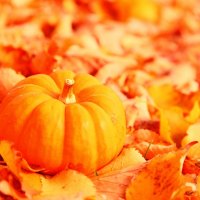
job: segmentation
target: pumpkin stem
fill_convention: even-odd
[[[66,79],[65,82],[61,95],[59,96],[59,100],[60,100],[66,104],[73,103],[77,102],[76,101],[75,95],[73,93],[73,89],[72,85],[73,86],[75,82],[73,79]]]

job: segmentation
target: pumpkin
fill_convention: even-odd
[[[32,75],[19,82],[15,87],[11,89],[0,105],[0,140],[7,140],[12,142],[15,147],[32,167],[43,169],[43,173],[53,174],[65,169],[74,169],[84,173],[89,174],[104,166],[119,154],[123,146],[125,140],[126,124],[125,112],[122,103],[119,98],[112,89],[104,85],[94,77],[88,74],[76,74],[71,71],[64,70],[52,72],[50,75],[42,74]]]

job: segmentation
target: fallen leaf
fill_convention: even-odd
[[[160,112],[160,134],[167,142],[172,143],[176,143],[179,147],[181,144],[182,139],[186,136],[187,127],[188,128],[190,124],[185,120],[183,111],[181,108],[177,107],[171,107],[167,109],[161,109]]]
[[[199,161],[200,159],[200,142],[197,142],[197,143],[191,146],[187,154],[187,158],[188,157],[193,160]]]
[[[42,175],[36,173],[30,172],[32,171],[26,172],[28,171],[23,170],[22,165],[23,167],[23,160],[19,152],[14,149],[12,144],[10,142],[4,141],[0,141],[0,154],[8,169],[7,168],[8,172],[9,173],[14,175],[10,176],[14,178],[12,179],[16,179],[18,183],[16,190],[20,190],[23,191],[24,195],[27,197],[40,193],[42,185],[41,183],[41,179]],[[11,196],[13,195],[11,194],[10,194]]]
[[[177,106],[181,101],[181,97],[182,97],[180,92],[171,84],[165,84],[161,85],[153,85],[148,88],[148,91],[150,95],[155,102],[158,108],[163,108],[165,109],[172,106]]]
[[[96,173],[98,176],[101,175],[114,171],[121,170],[127,167],[131,167],[129,166],[135,167],[145,162],[145,160],[143,156],[134,148],[128,147],[130,148],[126,148],[126,146],[119,155],[119,156],[112,161],[107,165],[101,169],[96,172]]]
[[[164,154],[172,151],[177,150],[177,148],[175,144],[171,144],[165,141],[160,135],[155,132],[148,129],[137,129],[139,130],[130,131],[126,138],[126,144],[127,146],[131,146],[135,148],[142,154],[145,159],[151,159],[157,155],[162,154]]]
[[[183,149],[175,152],[171,152],[163,155],[159,155],[154,158],[148,162],[145,166],[132,180],[126,191],[126,199],[129,200],[147,200],[145,199],[152,200],[168,200],[173,198],[174,192],[182,186],[186,184],[185,177],[181,174],[183,162],[185,158],[187,150]],[[145,192],[143,191],[145,187]]]
[[[47,199],[45,200],[54,199],[83,199],[91,196],[95,196],[96,192],[95,188],[92,182],[89,178],[82,174],[74,170],[61,171],[61,172],[52,177],[43,175],[35,172],[38,170],[27,167],[28,163],[25,162],[17,151],[13,147],[9,142],[5,141],[0,141],[0,153],[6,165],[2,166],[0,169],[0,184],[4,186],[2,188],[0,191],[1,192],[8,196],[19,199],[19,200],[24,198],[36,200],[40,200]],[[26,169],[25,171],[22,166],[26,166]]]
[[[199,161],[191,158],[187,156],[184,162],[182,171],[184,175],[185,174],[189,174],[198,175],[200,174],[200,165]]]
[[[190,123],[194,123],[197,122],[200,117],[200,106],[198,100],[195,100],[195,101],[192,108],[189,112],[185,119]]]
[[[68,171],[63,171],[59,173],[52,177],[44,177],[44,175],[41,179],[42,187],[41,192],[40,194],[33,197],[33,200],[37,200],[64,199],[85,199],[96,195],[96,191],[94,186],[92,182],[89,178],[82,174],[74,170],[66,170]]]
[[[195,123],[189,126],[187,130],[187,134],[182,140],[182,146],[184,146],[191,142],[195,141],[200,142],[200,122],[196,122],[198,123]]]
[[[118,199],[125,199],[125,193],[126,189],[130,182],[132,178],[133,177],[142,169],[144,164],[141,165],[136,167],[137,166],[132,167],[132,166],[124,168],[120,170],[117,170],[106,173],[102,175],[99,175],[97,174],[91,178],[97,190],[97,196],[101,199],[115,200]]]
[[[4,98],[8,91],[16,84],[20,81],[25,78],[22,74],[18,73],[14,70],[12,68],[8,68],[0,67],[0,101]]]

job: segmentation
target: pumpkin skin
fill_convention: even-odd
[[[92,173],[105,165],[118,155],[122,148],[124,143],[126,131],[126,125],[125,112],[122,103],[117,95],[109,88],[102,84],[94,77],[88,74],[75,74],[71,71],[64,70],[54,72],[49,75],[41,74],[33,75],[23,80],[10,90],[0,106],[0,140],[7,140],[12,141],[15,147],[22,155],[32,167],[42,168],[44,173],[53,174],[65,169],[69,168],[77,170],[86,174]],[[76,101],[66,103],[62,101],[63,97],[66,79],[74,80],[74,84],[71,88]]]

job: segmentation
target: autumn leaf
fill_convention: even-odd
[[[8,169],[4,166],[0,166],[0,199],[5,199],[10,197],[16,199],[22,200],[26,199],[26,194],[25,196],[24,191],[22,191],[20,183],[16,176]]]
[[[200,158],[200,142],[196,142],[196,144],[192,145],[189,150],[187,154],[187,157],[192,158],[190,159],[197,160],[197,162]]]
[[[186,174],[194,174],[199,175],[200,173],[200,165],[199,161],[200,157],[200,144],[198,141],[197,143],[191,146],[187,154],[187,156],[184,162],[183,169],[183,173]]]
[[[145,160],[143,156],[134,148],[129,147],[129,148],[124,147],[122,151],[118,156],[117,158],[116,158],[104,167],[96,172],[97,176],[98,176],[111,172],[124,169],[124,168],[132,166],[131,167],[137,166],[145,162]]]
[[[113,200],[120,199],[124,199],[125,197],[125,191],[131,180],[134,175],[140,171],[144,164],[141,165],[136,167],[137,166],[131,166],[124,168],[120,170],[111,171],[107,173],[100,175],[97,174],[91,178],[97,190],[97,197],[105,199]]]
[[[177,107],[171,107],[167,109],[161,109],[160,112],[160,135],[168,142],[177,144],[177,146],[180,146],[181,144],[182,139],[186,136],[186,131],[190,124],[185,120],[183,111],[181,108]]]
[[[34,196],[33,200],[38,200],[63,199],[61,198],[68,199],[86,199],[84,198],[95,196],[96,192],[95,188],[92,182],[89,178],[82,174],[74,170],[67,170],[59,173],[52,177],[44,177],[44,175],[41,179],[42,186],[41,193],[38,195]]]
[[[105,196],[107,199],[112,200],[119,198],[123,198],[125,193],[125,190],[131,178],[134,174],[145,162],[145,160],[139,152],[134,148],[129,147],[131,148],[124,148],[117,158],[116,158],[107,165],[92,175],[90,177],[95,185],[98,195],[96,196]]]
[[[148,91],[150,95],[153,99],[158,107],[159,108],[166,108],[174,106],[176,106],[180,103],[181,99],[181,93],[177,90],[176,89],[172,84],[164,84],[162,85],[153,85],[148,88]]]
[[[148,129],[137,129],[139,130],[130,131],[126,138],[126,144],[127,146],[131,146],[135,148],[142,154],[145,159],[151,159],[157,155],[162,154],[164,154],[172,151],[177,150],[177,148],[175,144],[171,144],[165,141],[160,135],[155,132]]]
[[[189,126],[187,130],[187,134],[182,140],[182,146],[184,146],[191,142],[195,141],[200,142],[200,122],[196,122],[198,123],[195,123]]]
[[[197,122],[200,116],[200,106],[198,101],[196,99],[195,101],[192,108],[189,112],[185,119],[190,123],[194,123]]]
[[[73,170],[62,171],[54,176],[52,177],[36,173],[39,169],[37,170],[30,167],[26,161],[24,161],[17,151],[13,147],[9,142],[5,141],[0,141],[0,155],[2,156],[3,160],[8,167],[4,166],[0,168],[0,185],[4,185],[0,191],[4,194],[20,200],[24,198],[37,200],[48,199],[62,198],[73,199],[83,199],[91,196],[95,196],[96,191],[94,186],[92,182],[89,178],[84,175]],[[23,167],[27,167],[25,171]]]
[[[0,154],[8,168],[8,173],[13,174],[11,177],[13,177],[13,179],[16,179],[18,183],[16,190],[22,190],[25,196],[30,196],[35,194],[40,193],[42,185],[41,184],[41,175],[30,171],[30,172],[23,170],[24,161],[23,160],[19,153],[14,149],[12,144],[6,141],[0,141]],[[31,167],[28,168],[31,169]],[[16,187],[16,185],[13,186]]]
[[[183,162],[185,158],[187,150],[185,149],[174,152],[171,152],[166,154],[157,156],[148,162],[145,166],[131,181],[126,191],[126,200],[144,200],[148,199],[149,200],[153,199],[160,200],[167,200],[172,199],[174,194],[181,186],[186,184],[185,178],[181,173]],[[145,187],[145,192],[143,191]]]
[[[16,84],[20,81],[25,78],[22,74],[18,73],[14,70],[12,68],[8,68],[0,67],[0,101],[4,98],[7,92]]]

